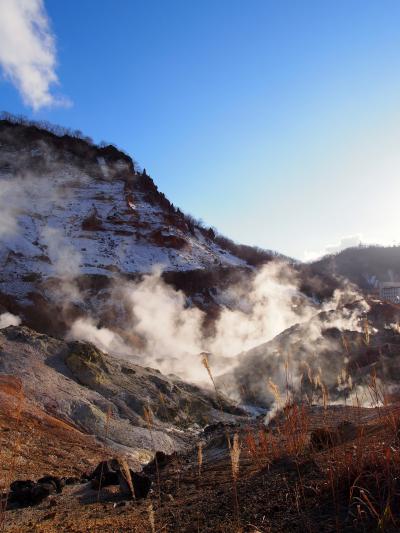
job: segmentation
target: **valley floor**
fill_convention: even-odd
[[[393,405],[374,409],[351,407],[286,407],[266,430],[262,420],[252,421],[239,427],[217,425],[205,432],[200,453],[197,445],[190,454],[172,456],[164,467],[160,465],[159,484],[156,475],[150,498],[136,502],[123,499],[115,485],[94,491],[89,482],[66,486],[61,494],[51,496],[37,506],[8,510],[2,513],[3,530],[11,533],[32,532],[169,532],[286,532],[399,531],[400,451],[399,428],[400,406]],[[94,439],[32,407],[19,408],[17,389],[11,380],[3,380],[0,384],[1,461],[3,489],[14,479],[36,479],[44,474],[81,476],[91,470],[100,459],[111,458],[113,452],[99,445]],[[239,437],[240,455],[236,480],[233,475],[232,458],[239,449],[233,445],[235,432]]]

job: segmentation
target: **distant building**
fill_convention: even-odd
[[[379,294],[381,299],[395,303],[400,303],[400,282],[381,282],[379,285]]]

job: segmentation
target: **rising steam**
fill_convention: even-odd
[[[215,294],[214,299],[219,305],[220,313],[211,326],[207,313],[196,306],[181,292],[164,282],[161,267],[134,282],[112,276],[111,287],[97,291],[95,298],[87,298],[79,283],[84,259],[80,254],[91,241],[78,251],[68,231],[68,219],[58,220],[53,214],[63,209],[77,180],[90,180],[89,174],[77,174],[64,165],[59,166],[44,144],[39,150],[45,172],[31,176],[28,170],[32,154],[21,155],[13,168],[5,173],[0,194],[0,239],[2,254],[1,260],[5,265],[9,253],[28,261],[42,274],[45,295],[55,303],[69,325],[68,338],[90,341],[104,351],[157,368],[166,374],[175,374],[188,381],[205,383],[209,380],[201,361],[201,352],[208,352],[212,372],[229,394],[250,404],[253,400],[270,407],[275,401],[268,384],[274,383],[276,390],[285,390],[286,368],[290,368],[291,389],[300,388],[305,373],[310,376],[309,383],[326,383],[332,389],[346,364],[340,337],[326,334],[327,330],[339,331],[360,331],[360,319],[366,310],[366,304],[353,288],[337,291],[329,302],[318,304],[301,293],[296,271],[288,263],[272,261],[255,273],[244,275],[242,280]],[[36,227],[25,215],[31,209],[48,223]],[[336,390],[342,393],[349,385],[344,373]],[[73,306],[80,311],[80,317],[72,321],[69,312]],[[82,211],[89,207],[80,199]],[[89,311],[92,300],[97,302]],[[126,253],[116,249],[116,255]],[[8,324],[3,314],[3,323]]]
[[[115,286],[112,292],[111,302],[125,302],[125,311],[120,316],[120,327],[117,333],[103,326],[98,326],[93,317],[81,318],[71,326],[70,337],[93,342],[100,348],[115,354],[138,357],[142,365],[155,367],[167,374],[171,373],[193,382],[203,383],[208,380],[201,362],[200,352],[211,352],[210,360],[215,374],[231,375],[229,380],[225,379],[225,388],[233,396],[241,384],[235,377],[235,369],[243,375],[243,353],[263,345],[296,324],[301,324],[303,335],[303,348],[292,370],[300,380],[302,356],[306,362],[309,354],[322,354],[336,346],[336,341],[322,341],[324,328],[334,328],[354,330],[359,328],[359,315],[366,310],[364,304],[360,304],[356,310],[349,311],[342,305],[359,297],[351,290],[336,292],[331,300],[319,308],[299,292],[296,274],[287,264],[274,262],[266,265],[249,283],[248,279],[231,287],[219,296],[222,308],[212,333],[206,334],[204,329],[205,313],[196,307],[189,306],[185,295],[164,282],[159,269],[135,282],[122,282]],[[271,361],[268,365],[268,375],[279,382],[283,361],[272,355],[276,365],[275,371]],[[255,365],[249,372],[259,376],[264,363],[254,361]],[[317,313],[322,311],[329,316],[323,324]],[[137,342],[131,343],[128,339],[133,337]],[[269,393],[261,394],[270,399]]]
[[[21,324],[21,320],[20,317],[14,315],[8,312],[7,312],[0,314],[0,329],[3,329],[9,326],[17,326]]]

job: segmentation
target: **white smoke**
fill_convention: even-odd
[[[3,329],[9,326],[17,326],[21,324],[21,320],[20,317],[14,315],[8,312],[7,312],[0,314],[0,329]]]
[[[131,349],[124,342],[119,335],[109,329],[102,327],[98,327],[92,319],[88,318],[78,318],[73,324],[68,336],[69,339],[80,340],[90,342],[96,345],[100,349],[106,352],[117,353],[121,353],[128,356],[131,352]]]
[[[148,362],[156,366],[161,365],[162,371],[178,372],[182,364],[189,367],[195,362],[189,360],[201,353],[203,344],[202,325],[205,315],[197,307],[191,308],[186,306],[186,299],[184,294],[163,282],[160,269],[156,269],[153,274],[145,276],[141,282],[125,286],[123,292],[134,317],[133,328],[136,333],[146,340],[145,356]],[[197,373],[197,369],[191,369],[190,374]]]
[[[66,238],[62,231],[58,228],[50,227],[44,227],[42,234],[42,238],[47,247],[48,254],[53,266],[54,274],[58,277],[64,279],[72,280],[80,274],[80,269],[81,255],[71,244]]]
[[[0,191],[0,239],[16,233],[17,229],[17,212],[15,206],[14,199],[16,188],[12,182],[3,181]]]
[[[370,309],[364,299],[350,288],[336,291],[330,301],[308,320],[298,324],[281,333],[269,342],[262,344],[251,350],[239,355],[237,367],[227,369],[223,376],[219,378],[219,383],[230,396],[246,403],[254,402],[269,408],[269,418],[287,402],[299,397],[306,398],[308,404],[325,400],[330,403],[343,403],[353,397],[353,379],[348,370],[350,351],[359,349],[360,343],[365,332],[365,313]]]
[[[49,258],[51,262],[51,272],[57,279],[56,285],[52,287],[51,292],[54,299],[59,301],[65,309],[71,303],[80,303],[82,300],[82,296],[76,282],[76,280],[80,273],[81,254],[73,246],[63,233],[60,228],[47,227],[42,230],[42,240],[46,245]]]
[[[293,325],[307,322],[307,334],[310,345],[322,336],[323,327],[338,327],[344,329],[353,329],[357,327],[358,311],[351,311],[341,306],[357,296],[349,291],[344,300],[344,292],[336,292],[331,301],[322,306],[322,310],[329,314],[329,320],[323,325],[317,320],[310,320],[321,309],[299,292],[296,274],[287,264],[274,262],[267,265],[250,280],[246,280],[229,288],[219,298],[224,304],[212,334],[205,334],[204,327],[207,314],[196,307],[189,306],[185,295],[163,281],[160,268],[136,282],[121,282],[117,284],[110,298],[111,302],[124,302],[128,310],[128,320],[121,318],[122,330],[143,340],[140,348],[131,346],[126,340],[128,335],[117,336],[112,330],[103,327],[99,328],[93,319],[84,320],[80,319],[72,325],[70,336],[75,339],[90,340],[100,348],[110,352],[129,355],[133,353],[139,357],[142,364],[155,367],[167,374],[172,373],[190,381],[206,382],[208,378],[200,357],[201,352],[210,352],[214,375],[233,371],[240,361],[238,355],[266,342]],[[300,380],[300,369],[296,369],[296,374]]]
[[[232,289],[236,296],[233,302],[234,308],[224,307],[216,326],[216,335],[208,348],[213,353],[226,357],[232,357],[243,351],[248,350],[273,338],[279,333],[294,324],[307,319],[315,311],[311,302],[299,307],[297,301],[300,295],[294,271],[286,263],[270,262],[256,276],[249,287],[240,285]]]

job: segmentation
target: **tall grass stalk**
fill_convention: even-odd
[[[147,508],[148,515],[150,527],[151,529],[151,533],[156,533],[155,520],[155,516],[154,509],[153,505],[151,501],[149,501]]]
[[[153,413],[151,408],[149,404],[144,407],[144,418],[146,422],[150,435],[153,450],[155,450],[155,454],[154,458],[155,462],[157,479],[158,489],[158,495],[159,505],[161,508],[161,492],[160,477],[158,461],[154,439],[153,433],[154,421]]]
[[[101,466],[100,478],[99,483],[97,495],[97,501],[99,502],[102,483],[104,471],[104,461],[107,460],[108,455],[106,451],[106,447],[104,442],[103,444],[103,460]],[[111,406],[108,406],[106,414],[105,426],[105,430],[104,434],[105,436],[105,440],[108,438],[110,422],[112,414]]]
[[[234,502],[235,511],[238,529],[240,525],[240,514],[238,496],[237,487],[237,483],[239,475],[240,461],[239,463],[241,449],[240,444],[239,437],[238,433],[234,433],[233,442],[230,451],[231,464],[233,484]]]
[[[208,357],[208,353],[204,352],[199,355],[203,356],[201,361],[207,372],[213,385],[215,392],[217,400],[221,413],[222,415],[224,412],[219,392],[217,387],[210,367]],[[231,448],[231,442],[229,434],[226,429],[224,424],[225,434],[226,438],[229,451]]]

